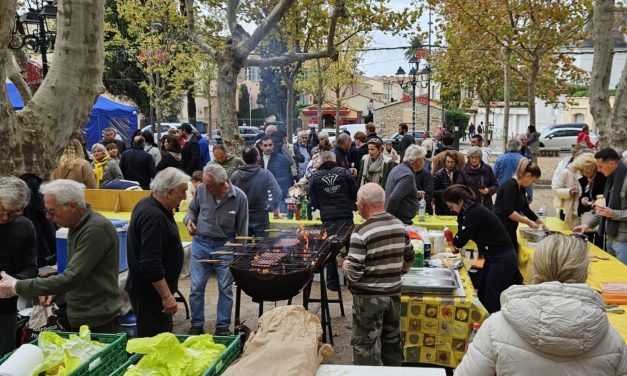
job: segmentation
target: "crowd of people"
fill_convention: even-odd
[[[342,132],[332,144],[326,131],[300,130],[294,143],[288,142],[286,132],[270,124],[256,144],[245,147],[240,156],[232,154],[224,145],[214,145],[210,159],[206,141],[184,122],[176,134],[167,133],[157,148],[151,131],[135,134],[129,147],[115,137],[114,129],[105,129],[103,141],[92,146],[90,163],[79,140],[70,141],[49,181],[34,192],[20,178],[0,177],[0,236],[11,240],[0,247],[0,333],[14,334],[0,339],[0,354],[10,351],[15,343],[15,295],[40,296],[41,304],[50,305],[56,295],[65,295],[70,330],[88,323],[94,332],[120,332],[120,296],[117,285],[119,240],[111,223],[85,203],[84,188],[144,189],[152,191],[132,209],[127,242],[129,274],[125,289],[137,318],[137,334],[144,337],[172,330],[172,316],[177,312],[176,293],[184,258],[180,235],[172,213],[176,208],[188,208],[183,221],[192,239],[190,269],[191,334],[204,334],[206,285],[214,270],[218,281],[215,335],[230,335],[233,303],[233,278],[228,268],[229,244],[239,236],[266,236],[272,212],[276,218],[288,211],[286,201],[296,189],[312,210],[318,210],[323,225],[353,224],[356,210],[364,221],[346,242],[347,254],[342,267],[353,296],[353,344],[355,364],[398,365],[402,362],[400,330],[400,279],[414,261],[414,252],[404,225],[412,225],[422,201],[428,213],[457,216],[459,230],[449,246],[458,253],[472,239],[485,259],[479,287],[479,299],[491,314],[507,309],[501,316],[496,315],[471,351],[494,351],[485,332],[506,326],[504,318],[519,305],[510,303],[527,291],[554,289],[576,295],[579,290],[564,284],[582,283],[586,277],[566,278],[556,274],[550,257],[534,260],[537,287],[524,287],[518,267],[517,229],[520,224],[547,230],[544,220],[530,209],[534,184],[542,174],[537,162],[538,134],[534,127],[507,143],[507,152],[493,161],[480,133],[473,134],[466,155],[454,149],[455,137],[445,131],[416,142],[405,124],[400,126],[400,150],[380,138],[373,123],[353,135]],[[552,180],[556,206],[566,226],[586,235],[627,264],[627,177],[624,164],[615,149],[592,151],[583,137],[570,156],[560,163]],[[21,214],[33,196],[42,195],[46,217],[60,227],[68,227],[68,266],[63,274],[37,279],[36,227]],[[331,258],[325,265],[329,290],[340,289],[337,261]],[[576,257],[575,251],[566,249],[563,257]],[[501,367],[492,360],[481,367]],[[561,246],[571,239],[558,237]]]

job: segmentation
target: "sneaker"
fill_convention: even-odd
[[[231,333],[228,327],[222,327],[224,328],[216,327],[214,335],[217,336],[230,336],[231,334]]]
[[[204,328],[201,326],[193,326],[189,329],[188,334],[191,335],[199,335],[204,334]]]

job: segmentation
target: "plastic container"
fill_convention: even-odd
[[[605,199],[603,195],[597,195],[596,198],[595,202],[595,206],[606,207],[606,203]]]
[[[474,339],[480,327],[480,323],[474,322],[472,325],[472,331],[468,339],[467,344],[467,350]]]
[[[217,376],[222,374],[230,364],[240,357],[240,336],[236,335],[232,336],[214,336],[213,338],[215,343],[224,344],[226,347],[225,351],[217,358],[203,375],[204,376]],[[125,362],[108,375],[111,376],[123,376],[129,366],[137,363],[143,355],[139,354],[131,354]],[[186,335],[175,335],[180,342],[184,342],[190,336]]]
[[[128,221],[124,220],[110,219],[111,222],[117,230],[119,242],[119,272],[122,272],[128,269],[127,250],[127,227]],[[61,273],[67,268],[67,246],[68,228],[60,228],[56,233],[57,263],[58,272]]]
[[[412,266],[415,267],[424,267],[424,242],[421,240],[411,240],[411,243],[414,249],[415,253],[415,258],[414,262]]]
[[[546,208],[544,205],[540,207],[538,211],[538,217],[543,221],[541,222],[546,223]]]
[[[108,334],[102,334],[92,333],[91,336],[92,341],[97,341],[108,346],[104,348],[85,362],[68,374],[68,376],[106,376],[118,368],[127,361],[128,357],[126,351],[126,347],[127,337],[126,333]],[[55,332],[64,338],[69,338],[70,334],[74,334],[78,335],[77,333],[63,332]],[[0,359],[1,364],[13,353],[9,353]],[[30,343],[36,345],[38,340],[35,340]]]

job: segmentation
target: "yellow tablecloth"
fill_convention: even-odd
[[[460,275],[465,291],[466,297],[449,297],[441,295],[401,295],[401,331],[404,338],[404,349],[405,362],[435,364],[450,367],[457,367],[464,355],[468,338],[472,330],[472,324],[476,322],[481,323],[488,317],[488,313],[478,299],[469,276],[465,268],[460,268]]]

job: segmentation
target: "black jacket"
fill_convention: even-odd
[[[459,173],[458,169],[453,169],[453,180],[451,181],[448,176],[446,168],[442,168],[437,171],[434,177],[434,194],[435,214],[440,215],[451,215],[455,214],[451,212],[446,204],[442,199],[442,195],[443,191],[451,185],[455,183],[458,177]]]
[[[376,132],[374,133],[370,133],[372,134],[367,135],[367,141],[369,141],[373,139],[376,139],[380,141],[383,146],[383,140],[378,136]]]
[[[181,153],[183,162],[184,170],[190,176],[196,171],[203,170],[202,161],[198,139],[193,133],[189,140],[186,141],[182,149]]]
[[[149,196],[139,201],[133,209],[127,233],[127,253],[129,272],[125,290],[126,289],[130,296],[153,300],[157,304],[161,303],[161,298],[151,283],[153,283],[165,278],[171,293],[178,291],[178,280],[183,265],[184,255],[179,232],[173,214],[167,210],[153,197]]]
[[[282,194],[281,188],[272,174],[268,170],[262,169],[260,165],[243,165],[232,174],[230,179],[233,184],[239,188],[246,194],[248,201],[249,223],[269,223],[268,210],[272,211],[278,207]]]
[[[111,143],[115,143],[117,145],[119,152],[120,156],[127,148],[126,145],[123,141],[115,139],[111,141],[108,141],[103,139],[99,142],[106,147],[107,145]]]
[[[37,251],[35,230],[31,221],[24,216],[20,216],[10,223],[4,224],[0,224],[0,270],[4,271],[17,279],[25,279],[34,278],[38,276],[37,261]],[[0,299],[0,314],[15,313],[17,308],[17,297],[5,299]]]
[[[604,193],[607,178],[600,172],[596,172],[593,179],[592,185],[592,189],[589,189],[588,184],[588,180],[586,176],[582,177],[578,180],[581,188],[580,191],[582,193],[579,199],[578,209],[577,210],[578,216],[582,216],[586,212],[590,211],[592,209],[591,206],[584,206],[581,202],[582,197],[587,197],[590,203],[595,200],[597,195],[603,195]]]
[[[273,152],[268,162],[267,170],[272,173],[272,174],[281,188],[282,194],[281,198],[284,199],[287,197],[288,191],[292,184],[293,180],[289,160],[280,152]],[[260,164],[261,168],[265,168],[264,164],[263,155],[262,153]]]
[[[502,223],[499,219],[491,210],[480,204],[472,202],[465,202],[461,211],[457,217],[458,227],[458,231],[453,241],[454,247],[461,248],[471,240],[475,242],[479,251],[486,255],[494,255],[504,251],[514,250],[514,246],[511,241]]]
[[[132,180],[138,182],[142,189],[146,190],[150,190],[150,181],[156,174],[156,170],[154,160],[152,156],[141,148],[134,147],[122,153],[120,164],[120,168],[126,180]]]
[[[356,158],[355,163],[355,168],[360,170],[362,161],[363,156],[368,155],[368,148],[367,144],[365,144],[360,147],[356,149],[355,158]]]
[[[339,145],[336,145],[332,150],[332,151],[336,156],[336,162],[337,166],[347,169],[351,168],[350,167],[349,155],[350,151],[346,152],[339,147]]]
[[[177,154],[178,157],[175,157],[171,152],[161,150],[161,159],[159,163],[156,167],[157,172],[162,170],[168,167],[174,167],[179,169],[185,172],[183,162],[180,154]]]
[[[403,158],[405,150],[410,146],[415,144],[415,140],[413,136],[409,133],[405,133],[407,134],[404,134],[400,142],[400,151],[401,159]]]
[[[309,191],[309,202],[312,207],[320,210],[321,218],[323,222],[334,220],[352,220],[357,196],[357,185],[354,179],[346,169],[339,167],[333,162],[329,161],[322,164],[316,172],[312,175]]]

